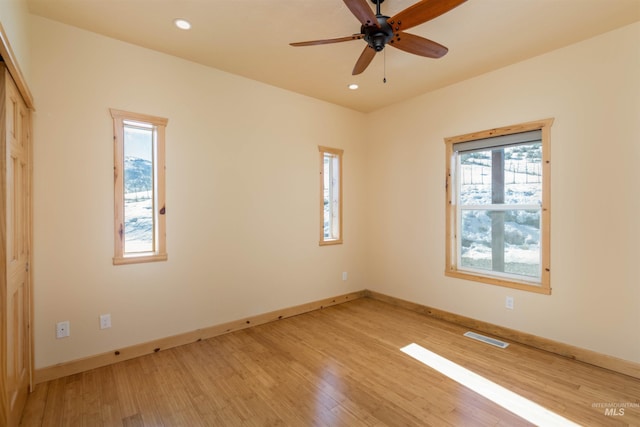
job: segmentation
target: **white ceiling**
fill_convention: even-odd
[[[360,32],[360,24],[341,0],[27,0],[31,13],[269,84],[364,112],[368,112],[403,100],[558,48],[640,20],[640,0],[469,0],[446,14],[406,31],[435,41],[448,47],[450,52],[441,59],[431,59],[409,54],[389,46],[376,56],[367,69],[360,76],[352,76],[351,71],[365,44],[364,40],[308,47],[291,47],[288,43],[346,36]],[[418,0],[386,0],[382,5],[382,13],[391,17]],[[173,21],[177,17],[188,19],[194,26],[189,32],[174,28]],[[361,86],[356,92],[346,89],[351,82]],[[387,83],[383,83],[386,64]]]

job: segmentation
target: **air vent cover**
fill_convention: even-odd
[[[469,331],[464,334],[464,336],[480,341],[484,342],[488,344],[502,348],[506,348],[509,344],[505,342],[492,338],[488,337]]]

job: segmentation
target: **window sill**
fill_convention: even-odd
[[[340,240],[334,240],[320,241],[319,244],[321,246],[336,245],[341,244],[343,243],[342,239],[338,239]]]
[[[487,276],[481,276],[453,270],[445,270],[445,276],[452,277],[479,282],[499,286],[531,292],[549,295],[551,294],[551,289],[548,285],[542,284],[515,281],[499,278]]]
[[[113,265],[122,265],[144,263],[151,262],[168,261],[168,254],[155,254],[153,255],[127,256],[128,257],[113,257]]]

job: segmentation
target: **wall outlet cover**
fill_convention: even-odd
[[[507,296],[505,302],[505,308],[513,310],[514,308],[514,298],[509,296]]]
[[[58,339],[70,336],[70,325],[69,321],[61,321],[63,322],[58,322],[56,325],[56,338]]]
[[[102,314],[104,315],[100,315],[100,329],[104,329],[111,328],[111,319],[110,314]]]

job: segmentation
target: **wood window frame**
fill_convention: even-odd
[[[344,150],[322,146],[318,146],[319,152],[320,194],[319,202],[320,207],[319,230],[319,246],[343,244],[343,154]],[[324,176],[324,159],[326,154],[337,157],[338,161],[338,182],[337,186],[338,192],[338,212],[337,216],[338,226],[338,238],[327,238],[324,233],[324,217],[325,213],[324,206],[325,181]]]
[[[113,119],[114,141],[114,249],[113,265],[118,265],[161,261],[169,259],[166,248],[166,214],[165,191],[165,166],[166,162],[165,147],[165,130],[169,119],[160,117],[114,109],[109,109]],[[125,121],[144,123],[152,126],[155,134],[154,143],[154,200],[153,205],[154,227],[154,249],[148,252],[132,253],[125,253],[124,216],[124,131]]]
[[[446,203],[445,272],[446,276],[544,294],[551,294],[550,273],[550,180],[551,173],[550,140],[550,129],[554,119],[550,118],[516,125],[498,128],[445,138],[446,150],[445,156],[446,164]],[[535,130],[541,130],[542,154],[542,192],[541,209],[540,242],[541,276],[539,282],[498,277],[480,273],[459,270],[457,264],[457,210],[455,196],[455,191],[457,184],[455,180],[454,152],[454,144],[476,140],[520,133]]]

